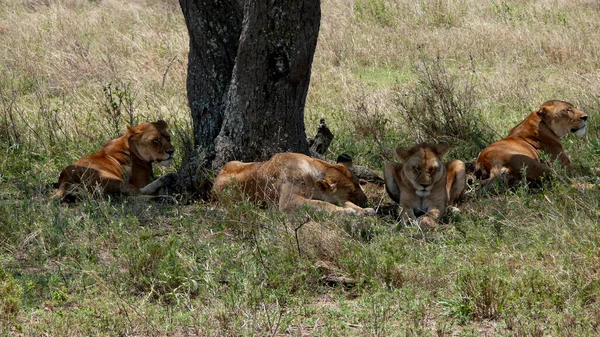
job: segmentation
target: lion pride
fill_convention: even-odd
[[[288,212],[306,205],[331,212],[357,213],[372,214],[376,212],[371,208],[364,208],[368,200],[359,183],[358,179],[351,173],[352,161],[348,160],[333,164],[298,153],[278,153],[266,162],[255,162],[245,163],[238,161],[230,161],[220,171],[214,181],[212,192],[216,199],[232,198],[237,200],[246,197],[253,202],[261,204],[277,204],[279,209]],[[339,158],[350,158],[343,156]]]
[[[139,190],[150,183],[153,176],[152,165],[153,161],[162,165],[169,165],[172,161],[174,149],[171,144],[166,122],[161,120],[151,123],[143,123],[136,126],[129,126],[126,133],[121,137],[111,140],[104,144],[98,152],[82,158],[62,170],[59,177],[58,189],[54,197],[62,200],[73,195],[80,186],[91,192],[98,192],[102,194],[115,194],[132,195],[139,194]],[[130,171],[128,181],[125,175]]]
[[[540,155],[542,151],[548,154],[553,161],[559,158],[561,165],[569,170],[576,170],[578,166],[571,162],[559,139],[569,134],[581,136],[585,134],[588,115],[567,102],[556,100],[551,100],[544,103],[537,109],[530,113],[528,117],[510,131],[507,137],[490,145],[478,154],[474,175],[481,180],[490,181],[502,177],[508,185],[512,185],[522,179],[522,171],[528,181],[538,184],[544,176],[549,176],[551,170],[548,165],[540,161]]]
[[[434,145],[423,143],[408,149],[397,148],[396,153],[401,163],[392,162],[385,164],[384,171],[385,186],[388,194],[394,201],[399,203],[402,209],[401,214],[403,220],[411,219],[416,220],[422,227],[435,227],[439,218],[445,214],[447,205],[458,201],[464,194],[466,183],[466,175],[465,164],[459,160],[454,160],[447,163],[443,163],[443,158],[450,149],[449,145],[445,144]]]

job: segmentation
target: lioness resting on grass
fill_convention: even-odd
[[[156,162],[162,165],[169,165],[172,161],[174,149],[171,144],[166,122],[161,120],[153,123],[143,123],[136,126],[127,127],[127,132],[123,136],[109,141],[103,145],[99,151],[78,160],[64,169],[60,173],[57,191],[53,198],[64,200],[68,197],[72,197],[78,189],[82,187],[91,192],[105,194],[133,195],[140,194],[139,190],[150,183],[153,176],[152,163]],[[129,170],[129,180],[126,179],[126,175]]]
[[[540,162],[540,155],[542,151],[546,152],[552,160],[559,159],[562,166],[571,171],[577,171],[578,166],[572,163],[563,148],[559,139],[570,133],[580,136],[585,135],[588,115],[567,102],[556,100],[551,100],[544,103],[536,110],[529,114],[527,118],[511,130],[507,137],[488,146],[478,156],[474,173],[477,178],[484,181],[490,182],[500,178],[508,185],[513,185],[522,179],[522,172],[525,172],[525,178],[530,182],[537,184],[541,182],[542,177],[550,175],[551,168],[544,163]]]
[[[457,202],[464,194],[466,183],[466,174],[464,162],[458,160],[454,160],[447,163],[443,163],[443,158],[450,148],[447,144],[432,145],[428,144],[419,144],[409,149],[396,148],[396,153],[401,163],[390,162],[385,165],[384,170],[385,187],[388,194],[394,201],[400,204],[403,221],[410,219],[416,220],[422,227],[436,227],[439,219],[445,214],[447,205]]]
[[[212,191],[213,195],[216,199],[232,198],[237,200],[247,196],[251,201],[261,204],[277,204],[280,210],[289,212],[306,205],[331,212],[358,213],[371,214],[375,213],[372,208],[363,208],[368,200],[360,185],[358,180],[349,169],[352,165],[351,159],[333,164],[298,153],[278,153],[266,162],[257,162],[245,163],[238,161],[228,162],[221,170],[215,179]]]

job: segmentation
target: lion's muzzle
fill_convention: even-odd
[[[156,160],[156,163],[159,165],[166,167],[171,165],[173,161],[173,157],[171,155],[168,159],[162,160]]]
[[[570,132],[578,136],[583,136],[586,132],[586,121],[588,117],[587,116],[583,116],[580,118],[581,122],[580,127],[576,128],[571,128]]]

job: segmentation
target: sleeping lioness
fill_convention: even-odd
[[[385,165],[384,170],[385,185],[387,193],[394,201],[399,203],[402,209],[401,214],[404,221],[411,219],[415,220],[424,227],[435,227],[439,218],[445,214],[447,205],[456,202],[463,196],[466,185],[466,174],[464,162],[456,159],[445,164],[442,160],[449,149],[449,145],[445,144],[434,145],[428,144],[419,144],[407,150],[400,148],[395,149],[401,163],[390,162]]]
[[[507,137],[488,146],[478,156],[474,173],[477,178],[488,182],[500,177],[510,186],[521,180],[523,170],[528,181],[538,184],[544,176],[549,177],[551,169],[544,163],[540,162],[540,154],[543,150],[550,156],[551,160],[559,159],[562,166],[571,171],[576,171],[579,167],[572,163],[563,148],[559,139],[570,133],[580,136],[585,135],[588,115],[567,102],[556,100],[551,100],[544,103],[536,110],[529,114],[527,118],[511,130]]]
[[[134,195],[139,194],[139,190],[150,183],[153,176],[152,165],[153,161],[162,165],[169,165],[172,161],[174,149],[170,142],[170,136],[167,130],[167,123],[161,120],[154,123],[143,123],[136,126],[128,126],[125,135],[109,141],[103,145],[99,151],[95,153],[82,158],[62,170],[59,177],[58,188],[54,198],[63,200],[67,197],[72,196],[80,187],[95,193],[106,194]],[[129,179],[125,178],[129,173]]]
[[[359,213],[374,214],[374,210],[370,208],[363,208],[368,200],[360,185],[358,180],[349,169],[352,165],[351,160],[332,164],[325,161],[297,153],[277,153],[267,162],[257,162],[245,163],[238,161],[228,162],[221,170],[215,179],[212,192],[215,199],[230,198],[240,199],[247,196],[251,201],[261,204],[276,204],[281,210],[289,212],[297,209],[305,205],[332,212]],[[226,187],[232,185],[233,189],[239,188],[239,194]]]

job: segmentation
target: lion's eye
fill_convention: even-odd
[[[415,173],[418,173],[416,174],[420,173],[420,168],[416,167],[413,168],[413,169]]]
[[[432,168],[428,171],[430,171],[430,174],[435,174],[437,172],[437,168]]]
[[[158,139],[154,139],[152,142],[155,144],[160,144],[160,140]]]

